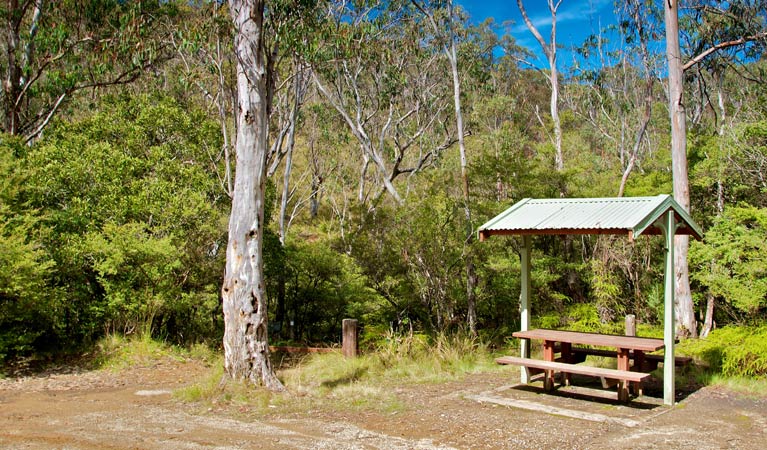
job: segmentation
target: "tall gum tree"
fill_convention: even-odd
[[[357,201],[361,204],[367,204],[372,212],[385,192],[400,205],[405,201],[394,181],[399,177],[413,175],[434,164],[441,154],[458,141],[454,131],[443,126],[451,102],[439,56],[418,45],[423,33],[420,22],[412,20],[413,12],[407,3],[375,0],[366,8],[353,8],[351,4],[341,3],[329,11],[327,21],[333,31],[327,33],[332,37],[319,45],[327,54],[313,65],[314,84],[321,95],[338,113],[361,148],[361,168],[359,176]],[[376,185],[369,187],[367,182],[371,177]],[[375,172],[374,178],[369,172]]]
[[[673,191],[674,199],[688,212],[690,208],[690,195],[686,146],[686,115],[683,97],[683,65],[679,40],[678,0],[664,0],[664,14],[666,29],[666,52],[668,65],[669,101],[669,111],[671,123],[671,144]],[[689,282],[689,268],[687,260],[689,247],[689,236],[675,236],[675,305],[677,321],[677,334],[697,337],[697,327]]]
[[[682,68],[694,82],[696,88],[693,95],[695,109],[692,115],[692,123],[697,124],[702,120],[707,110],[716,111],[717,133],[719,140],[718,158],[731,159],[728,146],[724,144],[727,129],[732,127],[735,118],[728,116],[728,94],[725,85],[726,73],[730,69],[747,81],[751,76],[741,74],[751,64],[745,63],[763,53],[767,42],[767,28],[763,18],[766,5],[764,1],[753,2],[740,0],[726,3],[707,1],[701,1],[690,8],[685,21],[689,28],[685,30],[687,35],[684,41],[688,43],[691,57]],[[724,210],[725,200],[726,171],[723,167],[715,171],[714,176],[716,198],[715,215],[720,218]],[[706,308],[700,337],[706,337],[714,327],[714,316],[715,298],[710,289],[706,293]],[[716,106],[712,101],[712,97],[716,98]]]
[[[448,0],[446,6],[447,14],[446,23],[447,33],[442,32],[436,21],[432,12],[427,9],[428,5],[423,5],[416,0],[411,0],[414,5],[425,15],[431,25],[436,36],[443,41],[442,49],[449,62],[452,76],[454,108],[458,140],[461,171],[461,181],[464,205],[464,216],[466,223],[466,235],[464,249],[464,258],[466,269],[467,310],[467,325],[472,336],[477,334],[476,324],[477,320],[476,307],[476,292],[477,277],[473,259],[471,243],[474,235],[471,217],[468,167],[464,134],[464,125],[461,104],[461,91],[454,25],[453,8],[452,0]]]
[[[264,38],[264,0],[233,0],[228,3],[235,30],[234,48],[237,61],[237,104],[236,163],[225,272],[222,292],[225,329],[224,335],[225,365],[226,374],[233,379],[250,381],[278,392],[285,389],[275,375],[269,357],[263,252],[264,216],[269,99],[269,83]]]
[[[564,165],[562,149],[562,134],[560,121],[558,104],[559,92],[559,78],[557,64],[556,28],[557,20],[557,11],[563,0],[547,0],[548,5],[551,15],[551,25],[550,40],[548,44],[528,16],[522,0],[517,0],[517,5],[527,27],[538,42],[547,58],[550,70],[549,79],[551,87],[550,106],[550,111],[554,127],[555,165],[556,170],[560,172],[564,170]]]
[[[686,40],[690,45],[693,56],[683,65],[679,42],[679,23],[678,0],[667,0],[664,4],[667,35],[667,55],[669,63],[669,94],[672,129],[672,163],[674,194],[677,201],[689,210],[690,201],[686,154],[686,120],[682,96],[684,72],[700,66],[710,59],[718,59],[718,68],[712,70],[715,78],[722,77],[724,68],[735,65],[733,61],[741,58],[738,53],[750,59],[762,54],[767,38],[764,20],[764,2],[735,1],[731,2],[714,2],[702,1],[692,5],[691,14],[687,19],[692,29],[692,36],[688,35]],[[679,331],[694,337],[698,334],[694,312],[694,304],[690,293],[687,258],[689,244],[687,237],[677,237],[675,251],[677,256],[676,267],[676,302]],[[701,334],[705,336],[713,326],[713,298],[709,292],[703,328]],[[717,91],[720,126],[718,132],[721,138],[726,111],[719,78]],[[722,183],[718,181],[717,198],[717,210],[720,214],[724,205],[724,193]],[[703,108],[699,100],[697,110],[693,117],[693,124]],[[706,94],[706,101],[711,102]]]

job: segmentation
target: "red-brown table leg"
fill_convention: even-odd
[[[627,371],[629,370],[629,349],[619,348],[617,352],[617,369]],[[627,381],[621,380],[619,383],[618,397],[619,401],[628,401],[629,398],[628,385]]]
[[[645,356],[643,351],[639,350],[634,350],[634,363],[633,370],[639,372],[643,372],[645,364]],[[637,396],[642,396],[642,385],[640,381],[636,383],[632,383],[632,385],[634,392]]]
[[[549,361],[554,361],[554,341],[544,340],[543,345],[543,356],[544,360]],[[552,390],[554,385],[554,371],[550,370],[545,371],[544,385],[544,389],[548,391]]]
[[[561,348],[561,353],[562,361],[568,363],[573,363],[571,350],[572,344],[568,342],[563,342],[560,344]],[[563,385],[570,386],[570,380],[571,374],[563,371],[562,375]]]

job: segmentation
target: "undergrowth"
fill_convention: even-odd
[[[677,348],[684,353],[703,363],[712,373],[719,374],[725,377],[742,378],[760,378],[767,381],[767,326],[727,326],[712,331],[706,339],[691,339],[681,342]]]
[[[163,360],[183,361],[187,359],[193,359],[210,364],[216,357],[211,349],[203,344],[195,344],[187,348],[178,347],[153,339],[149,335],[130,337],[113,334],[105,337],[98,341],[93,352],[93,360],[92,365],[96,368],[118,371],[131,367],[142,367],[151,366]]]
[[[499,370],[487,347],[473,337],[439,335],[433,338],[420,334],[402,336],[389,334],[370,351],[355,358],[346,358],[339,352],[308,355],[295,361],[293,365],[279,369],[278,375],[288,391],[288,395],[272,394],[263,389],[254,389],[252,384],[228,381],[222,384],[223,370],[213,371],[208,378],[193,386],[177,391],[177,397],[187,401],[200,401],[212,406],[227,404],[235,406],[247,406],[250,410],[265,413],[271,408],[279,407],[281,413],[326,408],[350,410],[375,410],[381,412],[393,412],[404,408],[391,386],[404,384],[435,383],[462,379],[467,374]]]

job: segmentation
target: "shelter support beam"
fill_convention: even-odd
[[[664,404],[669,405],[673,405],[675,400],[675,359],[674,350],[676,329],[675,322],[674,295],[675,291],[674,246],[674,239],[676,232],[676,228],[675,217],[673,211],[668,211],[662,219],[663,222],[662,227],[664,232],[666,256],[665,257],[665,267],[664,280],[665,284],[664,311],[664,345],[665,349],[664,360]]]
[[[521,286],[520,293],[520,327],[521,331],[525,331],[529,330],[530,322],[530,302],[531,280],[531,267],[530,263],[531,249],[531,236],[527,235],[522,236],[522,245],[520,250],[521,270],[520,282]],[[520,356],[526,359],[530,357],[530,339],[520,339]],[[528,383],[530,380],[530,374],[527,367],[521,366],[521,383]]]

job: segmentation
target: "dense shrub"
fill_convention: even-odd
[[[725,376],[767,377],[767,326],[737,326],[733,325],[714,330],[707,338],[703,339],[685,341],[679,345],[679,350],[707,363],[713,371],[720,371]]]
[[[767,209],[744,206],[726,208],[723,213],[706,233],[704,242],[696,243],[691,248],[690,255],[691,263],[699,269],[692,272],[693,279],[709,290],[709,292],[742,316],[753,316],[761,310],[767,309],[767,267],[764,256],[767,251]]]
[[[11,137],[3,136],[0,140],[0,363],[7,357],[26,353],[35,348],[41,349],[45,340],[56,331],[59,321],[56,316],[60,309],[56,290],[50,289],[49,285],[55,266],[42,242],[47,231],[41,223],[37,213],[25,204],[27,178],[23,168],[23,164],[18,155],[24,151],[22,144]]]
[[[228,197],[214,174],[219,168],[211,156],[221,146],[218,125],[208,120],[203,112],[183,108],[170,99],[140,97],[107,99],[92,113],[74,120],[56,122],[47,130],[45,138],[21,150],[15,164],[24,181],[13,181],[12,186],[24,186],[23,207],[34,220],[7,222],[0,230],[0,237],[18,256],[5,251],[9,263],[19,267],[4,267],[3,273],[14,274],[14,300],[2,308],[16,326],[3,325],[2,330],[25,337],[14,345],[23,351],[40,350],[45,346],[58,348],[75,347],[91,342],[106,332],[145,332],[177,342],[201,340],[218,336],[221,322],[218,292],[223,265]]]
[[[282,261],[267,260],[267,272],[273,271],[268,267],[276,263],[281,265],[283,273],[275,273],[269,283],[273,336],[281,341],[292,341],[316,344],[340,341],[341,323],[344,318],[352,317],[370,325],[384,321],[381,310],[385,308],[385,300],[374,290],[368,287],[369,281],[352,257],[334,251],[327,242],[316,240],[310,242],[297,240],[280,249]]]

